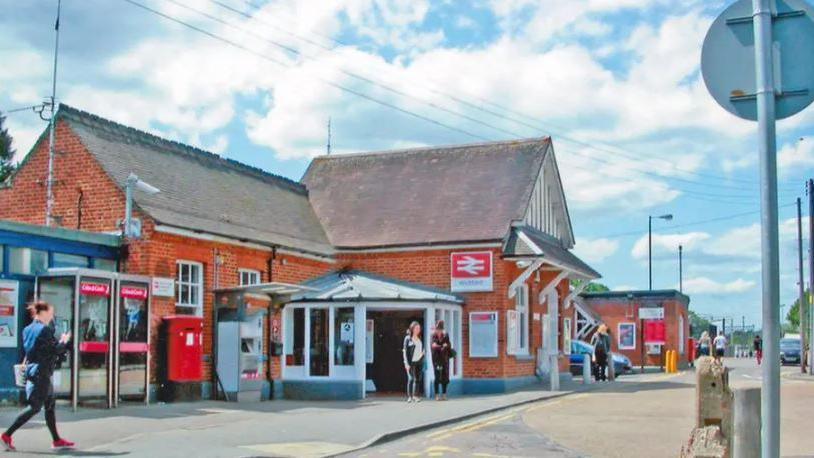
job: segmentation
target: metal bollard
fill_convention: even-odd
[[[592,374],[592,359],[590,354],[583,354],[583,363],[582,372],[583,384],[589,384],[593,383]]]
[[[608,355],[607,370],[607,377],[609,381],[614,381],[616,377],[615,370],[615,366],[613,360],[613,353],[609,351]]]
[[[761,446],[761,391],[759,387],[750,387],[748,388],[740,388],[733,390],[733,425],[732,458],[760,458]]]

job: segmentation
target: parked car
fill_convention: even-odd
[[[801,340],[796,338],[784,338],[780,340],[780,360],[782,365],[791,364],[800,364],[801,360]]]
[[[591,344],[580,340],[571,340],[570,371],[574,376],[581,376],[583,372],[583,355],[587,354],[589,355],[593,354],[594,348]],[[617,353],[612,353],[612,357],[614,366],[615,374],[619,375],[627,373],[632,370],[632,364],[630,360],[627,356]]]

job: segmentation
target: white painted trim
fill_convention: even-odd
[[[232,238],[204,232],[198,232],[173,226],[157,224],[154,229],[156,232],[207,241],[216,242],[254,249],[260,251],[272,252],[273,247],[252,242],[245,242]],[[284,248],[279,246],[276,253],[295,256],[332,264],[338,262],[334,259],[327,256],[321,256]]]
[[[543,253],[542,249],[536,244],[520,229],[515,229],[520,239],[532,250],[535,255],[542,255]]]
[[[545,301],[547,296],[551,290],[555,289],[558,284],[564,279],[568,276],[569,271],[561,271],[552,281],[546,284],[540,292],[538,297],[538,301],[541,305]]]
[[[566,309],[570,308],[571,304],[575,297],[581,293],[587,287],[590,282],[588,281],[582,281],[577,287],[573,288],[566,298],[565,297],[564,308]]]
[[[510,285],[508,289],[508,297],[513,298],[516,293],[516,288],[522,284],[524,284],[529,277],[540,267],[541,267],[544,261],[539,259],[537,259],[516,278]]]
[[[437,245],[422,245],[399,247],[360,249],[338,249],[336,253],[345,254],[356,254],[379,253],[404,252],[421,251],[434,251],[479,249],[484,248],[498,248],[502,247],[502,242],[489,242],[487,243],[455,244]]]

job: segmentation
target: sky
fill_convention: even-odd
[[[312,157],[325,153],[330,119],[333,154],[428,145],[453,144],[551,135],[577,240],[575,251],[604,275],[601,281],[613,289],[646,289],[648,285],[647,242],[648,215],[673,214],[672,221],[653,220],[653,285],[655,289],[678,288],[678,245],[684,246],[684,290],[696,312],[760,325],[760,288],[759,193],[755,124],[732,116],[713,103],[700,74],[701,43],[711,22],[730,2],[710,0],[266,0],[63,0],[57,93],[58,100],[78,108],[298,180]],[[0,1],[0,112],[37,104],[50,95],[56,0]],[[791,304],[797,293],[796,197],[805,197],[804,181],[814,170],[814,108],[778,123],[778,147],[781,254],[781,304]],[[46,125],[34,112],[9,113],[7,123],[20,160]]]

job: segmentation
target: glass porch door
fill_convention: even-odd
[[[54,307],[54,318],[55,334],[58,338],[62,333],[74,332],[74,309],[76,286],[75,277],[71,276],[43,278],[38,279],[38,298],[47,302]],[[58,398],[71,399],[73,388],[72,368],[73,364],[73,352],[69,350],[66,354],[66,359],[55,368],[53,379],[54,394]]]
[[[148,284],[141,282],[121,280],[119,285],[118,294],[118,311],[116,318],[117,342],[118,352],[115,356],[117,384],[117,390],[115,403],[122,399],[145,400],[147,387],[148,361]]]

